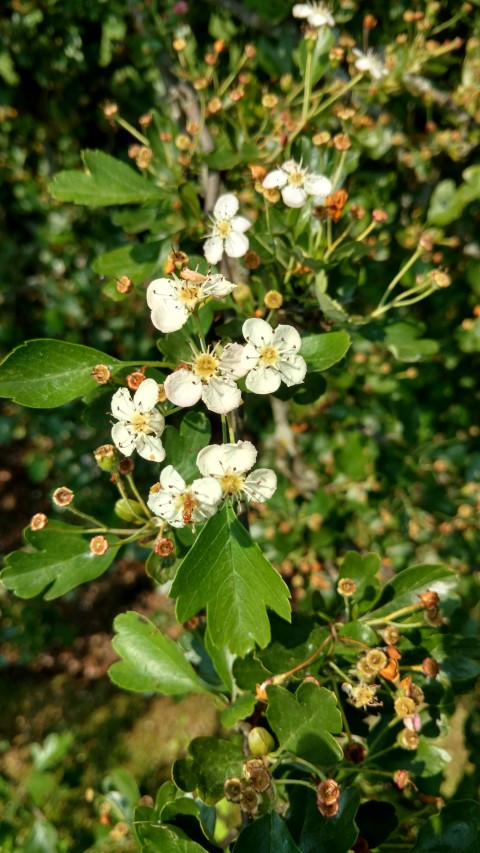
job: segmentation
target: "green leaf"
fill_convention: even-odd
[[[425,642],[425,647],[440,665],[442,675],[451,681],[462,681],[476,678],[480,673],[480,643],[476,637],[457,637],[450,635],[436,634]]]
[[[335,696],[332,692],[311,682],[303,682],[294,695],[283,687],[272,685],[267,688],[268,704],[266,715],[272,729],[278,738],[280,747],[310,761],[318,766],[324,766],[340,760],[343,755],[342,749],[330,733],[341,731],[342,723]]]
[[[380,559],[377,553],[372,552],[362,555],[355,551],[348,551],[339,570],[339,579],[348,578],[352,580],[356,583],[356,592],[351,596],[352,601],[358,602],[368,606],[376,599],[380,586],[376,576],[380,568]]]
[[[294,788],[290,795],[290,802],[291,808],[287,822],[290,830],[302,853],[347,853],[353,845],[358,835],[358,830],[354,820],[360,801],[360,791],[356,788],[347,788],[342,791],[339,802],[339,811],[335,816],[327,818],[321,815],[318,809],[314,792],[303,789]]]
[[[52,408],[70,401],[77,397],[86,395],[98,388],[98,383],[91,376],[92,369],[98,364],[106,365],[113,373],[123,367],[121,362],[99,351],[81,345],[47,339],[27,341],[11,352],[0,365],[0,397],[8,397],[19,404],[34,408]]]
[[[180,622],[184,622],[206,607],[208,631],[213,644],[218,647],[225,645],[233,653],[243,656],[257,644],[264,648],[270,640],[270,628],[267,611],[267,606],[289,621],[290,615],[288,587],[238,520],[230,507],[225,507],[208,521],[182,563],[175,578],[171,593],[177,599],[177,617]]]
[[[104,554],[95,556],[90,549],[88,540],[78,535],[79,528],[55,522],[55,529],[48,527],[39,531],[25,530],[25,540],[37,550],[31,551],[21,550],[13,552],[6,557],[6,567],[1,574],[1,579],[6,588],[13,590],[20,598],[31,598],[46,590],[44,598],[50,600],[61,596],[72,589],[103,574],[114,559],[121,543],[110,536],[106,537],[110,546]]]
[[[125,275],[129,277],[134,284],[139,284],[152,277],[161,267],[161,255],[164,244],[159,242],[141,244],[137,243],[126,245],[97,257],[92,266],[94,271],[100,275],[117,279]]]
[[[181,694],[191,692],[210,694],[176,644],[157,629],[154,624],[144,617],[134,612],[128,612],[117,617],[114,622],[114,628],[117,633],[111,644],[123,661],[112,664],[108,672],[113,682],[124,689],[140,692],[154,691],[168,695]]]
[[[73,741],[73,736],[69,731],[62,734],[51,733],[47,736],[41,745],[37,743],[32,743],[30,749],[34,765],[36,769],[41,771],[55,767],[64,757],[69,751]]]
[[[236,699],[221,712],[220,719],[222,726],[229,727],[234,726],[237,721],[245,719],[253,713],[256,703],[256,696],[252,693],[244,693],[238,695]]]
[[[423,330],[423,326],[407,322],[400,322],[389,325],[385,330],[384,344],[399,361],[412,362],[420,361],[422,357],[432,355],[438,352],[438,343],[430,339],[421,339],[421,335]]]
[[[480,804],[472,800],[459,800],[444,807],[440,813],[432,816],[422,825],[411,853],[477,853],[480,848]]]
[[[425,564],[408,568],[396,575],[384,588],[377,607],[369,613],[368,618],[382,619],[394,612],[412,604],[418,603],[418,596],[428,589],[437,593],[441,597],[445,598],[451,590],[455,587],[457,582],[455,573],[443,565]]]
[[[148,840],[142,844],[142,853],[159,853],[160,850],[163,853],[205,853],[205,848],[193,841],[179,836],[174,829],[165,825],[158,824],[154,824],[151,828],[152,841]]]
[[[57,853],[58,849],[57,845],[58,839],[58,834],[53,824],[42,818],[36,818],[32,830],[24,841],[22,847],[23,853]]]
[[[50,192],[56,200],[95,207],[122,204],[141,203],[155,200],[162,196],[162,191],[151,182],[146,176],[142,176],[127,165],[109,155],[97,150],[87,150],[82,153],[85,171],[71,170],[58,173],[48,187]]]
[[[344,357],[350,346],[351,342],[349,335],[343,331],[313,335],[309,335],[302,338],[301,354],[307,363],[309,371],[322,371],[329,368],[338,362]]]
[[[179,430],[169,424],[162,435],[162,442],[164,446],[168,463],[174,466],[187,483],[195,478],[199,477],[199,472],[195,462],[198,452],[209,443],[211,435],[211,425],[205,414],[198,412],[189,412],[184,416]]]
[[[295,844],[283,819],[275,812],[268,812],[244,828],[234,846],[233,853],[270,853],[301,853],[300,849]]]
[[[458,219],[467,205],[473,201],[480,199],[480,165],[468,167],[463,173],[464,182],[457,188],[453,180],[449,179],[440,182],[433,191],[427,217],[429,223],[438,226],[445,226]]]
[[[191,741],[186,758],[176,761],[173,766],[172,779],[182,791],[191,792],[195,790],[205,804],[213,805],[224,796],[224,783],[227,778],[241,776],[245,757],[240,745],[233,742],[213,737],[198,737]]]

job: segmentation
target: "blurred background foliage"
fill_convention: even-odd
[[[291,521],[291,487],[285,482],[258,520],[253,512],[250,523],[267,555],[277,564],[301,607],[307,573],[313,577],[309,587],[322,593],[324,570],[349,548],[376,550],[391,570],[426,561],[444,561],[460,572],[465,633],[473,633],[477,622],[478,512],[480,505],[478,354],[480,347],[480,190],[458,197],[464,170],[478,161],[480,11],[478,3],[460,5],[451,1],[438,4],[437,29],[448,23],[463,48],[431,61],[427,70],[445,96],[442,103],[418,92],[418,81],[370,104],[371,126],[351,132],[363,157],[356,178],[357,202],[387,210],[390,218],[375,252],[361,261],[356,281],[340,263],[334,298],[354,313],[359,287],[363,304],[373,305],[417,238],[437,183],[450,179],[441,199],[445,237],[437,262],[450,272],[453,284],[407,312],[425,338],[434,342],[420,359],[366,334],[357,336],[345,363],[329,372],[326,393],[316,405],[295,408],[295,442],[302,465],[318,459],[310,495],[298,496],[298,524]],[[128,241],[106,212],[53,202],[45,187],[57,171],[79,167],[81,150],[98,148],[126,161],[130,135],[105,117],[102,106],[113,101],[132,126],[151,108],[164,109],[178,62],[171,40],[192,29],[198,47],[197,66],[215,38],[254,43],[257,50],[256,79],[246,117],[270,81],[293,72],[292,53],[298,42],[298,25],[290,17],[290,3],[273,0],[192,3],[121,0],[10,0],[0,22],[0,355],[32,337],[50,337],[87,344],[123,358],[136,359],[154,343],[141,292],[135,291],[126,304],[108,299],[92,266],[95,257]],[[11,703],[2,715],[4,756],[0,758],[0,849],[30,853],[85,850],[97,840],[106,849],[129,849],[99,798],[102,776],[120,764],[133,770],[144,794],[153,794],[169,763],[158,749],[153,770],[124,733],[135,729],[148,754],[150,735],[182,748],[181,725],[171,737],[172,716],[161,706],[122,696],[102,679],[110,661],[108,637],[113,614],[133,605],[170,630],[173,623],[166,600],[151,588],[133,554],[116,573],[58,603],[1,598],[0,673]],[[92,449],[108,440],[108,422],[101,435],[83,420],[79,403],[57,411],[31,411],[6,403],[0,419],[0,500],[5,552],[20,545],[22,528],[34,512],[49,510],[48,496],[56,486],[67,485],[88,503],[101,502],[106,488],[92,461]],[[344,0],[335,11],[336,20],[361,45],[364,13],[376,15],[381,23],[371,36],[377,47],[397,41],[409,28],[403,17],[410,4]],[[198,733],[215,730],[216,720],[196,704],[180,720],[200,719]],[[468,718],[470,759],[480,736],[476,714]],[[279,451],[265,435],[258,435],[273,466]],[[36,809],[49,819],[52,829],[31,821]],[[291,465],[287,450],[280,452],[280,464]],[[32,749],[30,741],[58,737]]]

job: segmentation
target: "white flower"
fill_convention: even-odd
[[[252,226],[249,220],[244,217],[236,215],[240,204],[234,194],[225,194],[218,198],[213,210],[213,226],[210,234],[204,245],[204,251],[205,257],[210,264],[218,264],[225,252],[228,257],[237,258],[244,256],[249,249],[249,241],[244,232]]]
[[[151,461],[160,462],[165,458],[165,452],[160,437],[164,429],[165,423],[163,415],[154,408],[158,400],[158,383],[153,379],[145,379],[134,394],[133,401],[127,388],[121,388],[113,395],[111,406],[113,415],[118,421],[112,428],[112,438],[116,446],[124,455],[130,456],[136,448],[140,456]]]
[[[354,47],[353,52],[357,58],[354,63],[355,67],[362,72],[368,72],[372,78],[372,79],[377,81],[388,75],[388,70],[384,65],[380,58],[374,51],[370,49],[365,53]]]
[[[275,473],[270,469],[258,469],[247,476],[246,472],[252,468],[256,461],[257,451],[253,444],[248,441],[239,441],[236,443],[207,446],[200,451],[197,457],[197,466],[202,475],[214,478],[219,482],[224,496],[232,496],[249,501],[264,502],[272,496],[276,488],[277,480]]]
[[[291,326],[279,325],[274,331],[268,323],[261,319],[249,319],[243,323],[242,330],[247,343],[243,350],[241,367],[248,373],[246,377],[246,388],[254,393],[263,394],[274,393],[279,387],[282,381],[288,386],[303,383],[307,368],[304,359],[297,353],[301,346],[300,334]]]
[[[208,477],[195,480],[188,486],[172,465],[167,465],[161,473],[160,478],[160,483],[150,491],[147,503],[152,512],[169,523],[173,527],[179,528],[191,523],[193,524],[203,522],[215,514],[222,495],[222,490],[218,481]]]
[[[209,410],[219,414],[226,414],[239,406],[241,402],[241,393],[235,380],[244,375],[246,371],[243,367],[242,362],[243,347],[239,344],[234,343],[226,345],[221,352],[218,346],[196,355],[190,365],[191,369],[182,367],[168,376],[164,384],[165,395],[175,405],[183,407],[192,406],[202,399]]]
[[[315,204],[323,205],[327,197],[332,192],[332,182],[324,175],[311,174],[304,168],[293,160],[287,160],[280,168],[268,173],[262,184],[265,189],[280,188],[284,203],[290,208],[301,208],[307,201],[309,196],[314,196]]]
[[[306,19],[310,25],[317,28],[326,25],[330,27],[335,27],[335,21],[328,7],[324,4],[320,2],[318,3],[313,3],[297,4],[293,6],[292,13],[294,17]]]
[[[220,298],[232,292],[236,286],[219,274],[210,274],[206,276],[189,270],[183,270],[180,279],[174,275],[173,279],[165,278],[157,279],[151,282],[147,290],[147,303],[151,311],[151,319],[154,326],[161,331],[165,333],[176,331],[184,325],[199,302],[209,297]]]

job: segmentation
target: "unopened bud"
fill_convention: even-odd
[[[261,756],[266,755],[274,749],[275,745],[274,737],[263,727],[253,727],[248,734],[248,746],[252,755],[257,756]]]
[[[226,46],[225,40],[223,39],[216,39],[213,45],[213,47],[216,53],[220,53],[224,51]]]
[[[94,537],[90,541],[89,546],[90,550],[94,555],[99,556],[103,555],[108,550],[109,546],[108,541],[104,535],[99,535]]]
[[[376,222],[383,222],[387,220],[388,218],[387,212],[381,209],[374,209],[372,212],[372,219]]]
[[[54,504],[60,507],[65,507],[70,505],[74,499],[74,494],[69,488],[65,487],[60,487],[54,491],[52,498]]]
[[[425,675],[429,677],[436,678],[440,672],[440,668],[438,662],[434,658],[428,657],[423,660],[421,665],[423,671]]]
[[[138,515],[142,516],[142,505],[137,501],[125,498],[121,498],[116,501],[114,509],[116,515],[124,521],[130,523],[138,519]]]
[[[94,457],[97,464],[101,470],[110,473],[116,470],[118,459],[118,454],[114,445],[107,444],[97,448],[94,452]]]
[[[46,527],[48,520],[47,516],[43,513],[37,513],[30,519],[30,526],[31,530],[35,531],[40,530]]]
[[[283,302],[283,297],[280,291],[272,290],[268,291],[264,298],[264,303],[266,307],[270,310],[274,310],[278,309],[282,306]]]
[[[106,384],[111,377],[111,372],[108,366],[103,364],[98,364],[92,369],[90,374],[95,381],[99,384]]]

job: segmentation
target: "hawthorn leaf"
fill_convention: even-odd
[[[457,581],[455,573],[444,565],[438,564],[423,564],[410,567],[400,572],[384,587],[380,598],[375,609],[368,614],[368,619],[379,620],[402,608],[418,602],[418,596],[428,589],[437,593],[442,599],[456,586]]]
[[[109,676],[113,682],[124,689],[139,692],[155,691],[167,695],[173,695],[191,692],[212,695],[200,679],[175,642],[162,634],[150,620],[134,612],[119,615],[114,621],[114,628],[117,633],[112,642],[113,647],[122,660],[113,664],[109,670]]]
[[[458,800],[443,807],[440,813],[432,816],[426,820],[420,830],[411,853],[477,853],[480,848],[480,804],[473,800]]]
[[[122,543],[111,536],[106,536],[109,543],[109,549],[102,555],[93,554],[89,547],[90,535],[88,538],[78,535],[79,527],[55,522],[54,526],[35,531],[28,528],[25,532],[25,540],[36,550],[20,550],[13,552],[6,557],[6,567],[1,573],[0,577],[6,588],[12,590],[21,598],[31,598],[45,591],[44,598],[48,600],[58,598],[74,588],[103,574],[115,558],[117,552]]]
[[[155,275],[156,271],[161,269],[162,248],[164,248],[164,244],[160,242],[153,242],[149,243],[131,243],[100,255],[94,260],[93,269],[97,274],[110,278],[117,279],[123,276],[128,276],[134,284],[140,284]]]
[[[278,739],[280,747],[310,761],[318,766],[324,766],[340,760],[343,755],[343,751],[330,732],[339,733],[343,727],[335,696],[332,692],[311,682],[302,682],[294,695],[281,686],[272,685],[267,688],[268,704],[266,715],[271,727]]]
[[[49,185],[50,194],[57,200],[92,207],[148,202],[162,197],[163,193],[161,189],[153,184],[147,177],[140,174],[126,164],[99,150],[85,150],[82,154],[85,171],[75,170],[60,171]]]
[[[172,773],[172,777],[177,787],[186,792],[196,791],[201,800],[208,805],[213,805],[224,796],[224,783],[226,778],[241,776],[245,758],[240,744],[210,736],[203,736],[193,739],[189,745],[187,756],[174,762]]]
[[[351,340],[348,334],[344,331],[326,333],[314,335],[309,335],[302,338],[302,343],[300,353],[307,363],[308,370],[316,372],[326,370],[341,360],[347,352],[351,344]]]
[[[166,458],[169,464],[173,465],[183,478],[187,482],[200,476],[195,460],[199,451],[209,443],[211,434],[211,426],[207,417],[202,412],[188,412],[183,419],[179,430],[168,424],[162,435],[162,440],[166,453]]]
[[[285,822],[276,812],[272,811],[265,814],[245,827],[238,838],[233,849],[233,853],[270,853],[302,853],[293,840]]]
[[[186,838],[182,837],[177,833],[182,831],[167,825],[153,822],[149,829],[148,838],[142,836],[142,853],[158,853],[160,850],[163,853],[205,853],[205,848],[196,842]]]
[[[377,598],[380,587],[379,581],[376,576],[380,568],[380,557],[374,552],[372,552],[362,555],[355,551],[348,551],[339,570],[339,579],[348,578],[354,581],[356,585],[356,589],[352,596],[352,601],[357,602],[362,604],[364,610]]]
[[[233,653],[243,657],[257,644],[264,648],[270,640],[270,628],[267,607],[271,608],[286,620],[290,620],[289,593],[287,586],[239,521],[231,508],[226,506],[206,523],[192,547],[182,562],[173,583],[171,595],[177,598],[177,619],[183,623],[206,607],[209,637],[215,647],[225,646]]]
[[[339,810],[335,816],[325,817],[319,813],[316,801],[315,793],[304,789],[294,788],[290,794],[290,810],[287,817],[287,824],[302,853],[346,853],[350,851],[358,835],[358,829],[355,822],[355,817],[360,801],[360,792],[358,788],[350,787],[342,790],[339,802]]]
[[[122,362],[99,351],[82,345],[64,342],[51,339],[38,339],[25,342],[11,352],[0,365],[0,397],[7,397],[24,406],[35,408],[52,408],[68,402],[80,396],[85,396],[98,388],[98,383],[91,375],[92,369],[99,364],[107,366],[113,374],[122,369]]]

